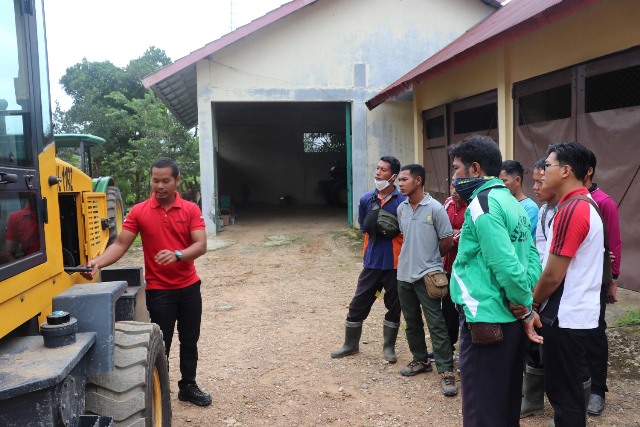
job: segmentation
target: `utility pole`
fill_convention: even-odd
[[[233,14],[234,10],[234,0],[230,0],[230,28],[229,32],[235,31],[234,30],[234,18]]]

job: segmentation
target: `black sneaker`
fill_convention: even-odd
[[[443,372],[441,378],[441,382],[442,392],[444,396],[454,396],[458,394],[458,390],[455,377],[452,372]]]
[[[587,412],[592,415],[601,415],[605,408],[605,398],[599,395],[591,393],[589,403],[587,408]]]
[[[435,362],[435,357],[433,352],[429,352],[427,356],[429,361],[431,362]]]
[[[199,387],[195,384],[189,384],[179,390],[178,397],[179,401],[187,401],[199,406],[207,406],[212,403],[212,399],[211,395],[199,389]]]
[[[414,360],[408,364],[406,368],[400,369],[400,374],[404,376],[413,376],[425,372],[431,372],[433,368],[429,361],[416,361]]]

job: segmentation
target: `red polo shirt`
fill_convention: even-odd
[[[9,215],[7,223],[7,227],[5,235],[5,239],[19,243],[22,247],[23,256],[32,254],[40,250],[39,233],[36,211],[27,204],[24,208]]]
[[[164,265],[160,265],[155,262],[154,257],[160,250],[167,249],[172,251],[185,249],[192,244],[191,231],[205,229],[205,225],[201,211],[196,204],[182,199],[176,191],[176,198],[171,208],[166,211],[157,201],[153,193],[151,198],[134,206],[127,215],[123,225],[123,229],[135,234],[141,234],[145,264],[145,270],[146,288],[164,290],[183,288],[193,284],[199,280],[193,261],[182,261]]]
[[[444,207],[448,215],[452,228],[457,230],[461,230],[464,222],[464,215],[468,205],[462,201],[458,204],[450,197],[445,200]],[[446,273],[451,273],[453,264],[457,255],[458,250],[459,236],[454,238],[454,245],[447,254],[443,257],[443,267]]]

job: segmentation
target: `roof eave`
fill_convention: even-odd
[[[425,81],[435,77],[445,71],[456,67],[472,59],[545,26],[592,4],[599,2],[600,0],[565,0],[553,6],[488,39],[482,41],[475,45],[469,47],[448,59],[438,62],[431,67],[415,74],[424,63],[413,69],[398,80],[364,103],[368,109],[372,110],[382,103]],[[425,62],[438,56],[450,46],[460,39],[458,39],[432,56]],[[465,37],[465,34],[460,37]]]
[[[293,0],[264,15],[208,44],[184,57],[181,58],[156,72],[142,79],[142,83],[146,89],[177,73],[194,64],[198,61],[208,57],[219,50],[248,36],[282,18],[308,5],[313,3],[318,0]]]

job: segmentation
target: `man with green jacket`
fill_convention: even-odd
[[[525,335],[522,325],[511,311],[509,304],[526,308],[522,322],[534,321],[532,306],[532,291],[541,273],[539,255],[532,238],[529,217],[498,176],[501,170],[502,158],[497,144],[490,137],[473,135],[449,148],[453,171],[453,184],[457,192],[468,204],[460,237],[457,257],[453,267],[450,290],[452,301],[461,308],[460,366],[463,419],[464,426],[519,426]],[[542,343],[542,338],[533,333],[528,338]]]

